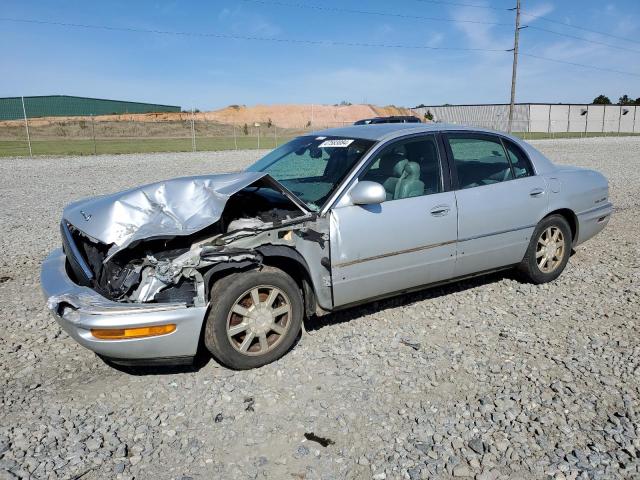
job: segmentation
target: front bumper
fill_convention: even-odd
[[[117,360],[150,360],[180,357],[194,357],[197,351],[201,329],[206,313],[207,307],[189,307],[183,303],[172,303],[152,304],[134,303],[126,304],[112,301],[102,296],[90,288],[78,285],[69,278],[66,268],[66,256],[61,249],[56,249],[44,260],[41,270],[41,286],[49,309],[57,321],[68,334],[83,346],[102,356]],[[117,340],[103,340],[92,337],[91,328],[132,328],[168,324],[176,324],[176,330],[169,334],[152,337]]]

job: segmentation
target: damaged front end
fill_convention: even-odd
[[[266,256],[275,255],[296,257],[304,265],[319,304],[328,306],[331,302],[328,237],[328,225],[283,186],[264,173],[246,173],[182,178],[149,185],[112,195],[75,203],[65,210],[61,227],[69,275],[75,283],[89,287],[108,299],[119,303],[183,303],[189,306],[202,307],[208,304],[209,283],[214,271],[231,268],[254,268],[263,264]]]

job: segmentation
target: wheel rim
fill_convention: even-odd
[[[226,327],[228,339],[235,350],[244,355],[254,356],[263,355],[272,350],[280,343],[289,329],[291,314],[291,303],[287,295],[280,289],[274,286],[266,285],[260,285],[252,288],[243,293],[235,302],[228,315]]]
[[[565,251],[565,245],[563,233],[557,226],[550,226],[542,232],[537,241],[536,256],[536,262],[541,272],[546,273],[550,273],[556,270],[563,260]]]

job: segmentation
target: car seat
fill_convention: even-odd
[[[400,177],[396,183],[393,199],[401,199],[424,195],[425,185],[420,179],[420,167],[418,163],[409,161],[405,163],[397,163],[394,173],[400,173]]]
[[[411,162],[417,162],[420,168],[420,180],[424,182],[425,188],[424,193],[437,193],[440,189],[440,175],[439,158],[434,140],[419,140],[421,141],[412,142],[405,145],[408,158]]]
[[[397,185],[401,178],[404,167],[409,161],[405,158],[401,160],[397,160],[398,156],[394,157],[395,162],[388,178],[384,180],[383,185],[387,194],[387,200],[391,200],[395,199],[395,194]],[[382,158],[380,166],[382,167]]]

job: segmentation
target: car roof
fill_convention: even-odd
[[[411,134],[443,131],[460,130],[484,133],[499,134],[517,141],[517,139],[508,134],[487,129],[464,126],[455,124],[439,123],[384,123],[380,124],[356,125],[327,129],[313,132],[312,135],[323,136],[334,136],[358,138],[378,141],[387,140]]]

